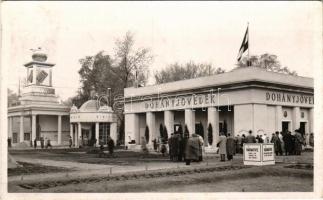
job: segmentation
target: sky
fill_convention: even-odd
[[[80,69],[79,59],[93,55],[103,50],[112,56],[115,40],[124,36],[127,31],[133,32],[135,37],[135,47],[148,47],[154,57],[150,70],[149,84],[154,84],[153,73],[175,62],[184,63],[190,61],[206,63],[210,63],[215,67],[221,67],[228,71],[235,67],[237,56],[248,23],[249,21],[249,43],[251,56],[266,53],[276,54],[282,65],[296,71],[301,76],[314,77],[314,69],[319,63],[317,53],[318,48],[317,44],[321,42],[321,2],[271,2],[267,1],[259,2],[153,2],[146,1],[138,2],[27,2],[2,2],[2,64],[7,73],[7,87],[17,92],[19,79],[26,78],[26,70],[23,65],[31,60],[31,48],[42,47],[48,55],[48,61],[56,64],[53,70],[53,85],[55,86],[57,95],[63,100],[75,95],[77,90],[80,86],[78,70]]]

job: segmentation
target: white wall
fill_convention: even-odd
[[[244,133],[245,135],[248,131],[253,129],[253,115],[252,110],[253,112],[252,104],[249,104],[245,105],[235,105],[234,108],[234,125],[235,123],[234,129],[234,133],[242,135]]]

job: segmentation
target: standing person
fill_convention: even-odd
[[[291,140],[290,144],[291,148],[290,150],[291,150],[290,154],[293,155],[295,155],[295,142],[296,138],[295,135],[295,131],[293,135],[291,132],[289,132]]]
[[[42,137],[44,136],[40,137],[41,147],[43,150],[44,146],[44,137]]]
[[[35,137],[34,142],[34,149],[38,148],[37,147],[37,139]]]
[[[221,162],[224,162],[225,160],[226,152],[227,154],[226,145],[227,139],[225,135],[223,134],[225,133],[220,133],[219,141],[217,145],[218,145],[219,149],[219,151]]]
[[[255,136],[252,135],[252,131],[250,130],[249,129],[249,134],[246,138],[246,143],[256,143],[256,140]]]
[[[258,136],[258,134],[256,138],[258,142],[256,143],[264,143],[263,138],[263,136],[262,135]],[[257,137],[258,137],[258,138],[257,139]]]
[[[312,133],[310,133],[309,139],[309,143],[312,148],[314,148],[314,134]]]
[[[182,135],[183,134],[178,133],[178,137],[179,149],[178,157],[178,161],[182,161],[183,160],[184,152],[184,139]]]
[[[82,148],[83,144],[82,136],[80,136],[78,140],[79,148]]]
[[[197,161],[199,158],[199,139],[197,135],[196,134],[192,134],[192,136],[188,138],[185,153],[185,157],[186,165],[190,165],[190,162],[193,160]]]
[[[168,140],[169,152],[170,160],[173,161],[174,159],[174,148],[173,150],[174,144],[173,145],[174,141],[174,133],[171,133],[171,136]]]
[[[243,139],[238,133],[237,138],[237,143],[236,150],[237,148],[237,153],[240,153],[238,154],[242,153],[242,143],[243,145],[242,141]]]
[[[277,134],[279,138],[281,143],[281,155],[284,155],[285,153],[285,141],[284,143],[282,132],[280,132],[276,131],[276,136]]]
[[[295,130],[295,137],[294,135],[295,139],[295,155],[301,155],[302,147],[303,144],[304,146],[304,139],[300,132],[298,131],[300,130]]]
[[[235,150],[235,143],[234,138],[230,135],[232,134],[228,133],[228,136],[226,140],[226,149],[227,157],[229,161],[233,159],[233,157]]]
[[[73,137],[69,136],[69,147],[71,148],[73,143],[72,138]]]
[[[153,145],[153,147],[156,152],[157,152],[157,142],[156,137],[153,141],[152,139]]]
[[[203,159],[203,147],[204,143],[203,138],[199,135],[197,135],[199,140],[199,161],[202,161]]]
[[[278,136],[278,133],[275,134],[275,133],[272,134],[271,143],[275,144],[274,145],[274,148],[276,156],[279,156],[277,155],[281,154],[281,145],[280,140]]]
[[[186,147],[188,142],[189,136],[190,135],[185,133],[183,139],[182,146],[183,150],[182,148],[183,154],[183,160],[186,161]]]
[[[115,144],[114,140],[109,136],[108,137],[108,141],[107,142],[108,148],[110,155],[113,155]]]
[[[269,138],[265,132],[262,138],[263,142],[264,143],[269,143]]]
[[[50,139],[46,139],[48,140],[44,139],[47,141],[46,148],[47,150],[48,147],[52,148],[51,142]]]
[[[8,144],[8,148],[11,148],[12,142],[11,137],[8,137],[8,141],[7,139]]]
[[[246,143],[246,138],[245,134],[242,134],[242,140],[241,149],[241,153],[243,153],[243,144]]]

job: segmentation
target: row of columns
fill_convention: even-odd
[[[34,141],[36,137],[36,132],[37,126],[36,119],[37,115],[33,114],[32,116],[31,114],[31,140]],[[24,116],[22,115],[18,118],[20,118],[19,135],[19,142],[23,142],[24,140]],[[58,138],[57,142],[59,146],[62,142],[62,115],[58,115]],[[13,136],[12,123],[13,125],[13,117],[8,117],[9,122],[8,127],[8,136],[12,138]]]
[[[213,145],[216,145],[219,139],[218,133],[219,131],[219,113],[215,107],[209,107],[208,110],[208,124],[211,124],[213,129]],[[156,125],[155,123],[156,119],[155,114],[154,112],[147,112],[146,115],[146,123],[149,129],[149,139],[150,137],[148,144],[151,144],[152,142],[153,137],[156,137],[155,129]],[[191,109],[185,109],[185,123],[187,126],[189,133],[191,134],[195,133],[195,111]],[[164,111],[164,124],[168,132],[169,137],[174,127],[174,111],[166,110],[168,111]],[[134,115],[133,120],[135,120],[135,116]]]
[[[70,123],[70,136],[73,140],[76,147],[80,146],[79,145],[78,140],[81,136],[82,130],[82,125],[79,121],[78,123]],[[117,137],[117,124],[115,121],[114,123],[110,123],[110,136],[116,143]],[[96,144],[97,145],[99,145],[99,122],[96,122],[95,125],[95,138],[97,139]],[[73,128],[76,126],[77,126],[77,128]]]

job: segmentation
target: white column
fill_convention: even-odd
[[[36,115],[32,115],[32,124],[31,122],[32,126],[31,128],[32,130],[32,138],[31,136],[32,141],[34,141],[36,137]]]
[[[78,141],[79,141],[82,134],[81,130],[82,130],[81,124],[82,123],[78,122],[78,128],[77,141],[78,147],[80,145]]]
[[[195,111],[194,111],[191,109],[185,109],[185,124],[187,125],[189,133],[191,136],[194,132],[195,134]],[[183,131],[185,131],[185,127],[183,127]]]
[[[276,120],[276,131],[277,131],[281,132],[282,130],[282,117],[283,115],[282,106],[278,106],[280,105],[276,106],[275,118]]]
[[[129,141],[130,143],[130,140],[135,140],[136,144],[139,144],[140,140],[139,129],[139,115],[135,113],[128,113],[130,114],[125,114],[125,143],[127,146]]]
[[[37,68],[34,64],[33,69],[33,76],[32,83],[35,84],[36,84],[36,74],[37,76],[36,72]]]
[[[110,136],[114,141],[116,145],[117,139],[117,123],[111,123],[110,126]]]
[[[206,128],[207,131],[208,129],[209,124],[213,125],[212,126],[213,134],[213,141],[212,146],[216,147],[217,144],[219,140],[219,113],[215,107],[209,107],[208,110],[208,124]]]
[[[74,141],[75,144],[74,133],[73,135],[74,131],[73,128],[74,128],[72,123],[70,123],[70,136],[72,139],[72,146]]]
[[[13,135],[12,130],[12,125],[13,117],[8,117],[8,138],[9,136],[12,140]]]
[[[20,133],[19,136],[20,134],[19,140],[20,138],[19,142],[23,142],[24,140],[24,116],[20,116]]]
[[[75,147],[78,147],[78,124],[74,124],[75,129],[74,130],[74,135],[73,133],[74,137],[74,143]]]
[[[174,112],[172,111],[164,111],[164,123],[167,130],[168,136],[169,139],[170,137],[172,132],[175,132],[173,131],[174,127]]]
[[[295,130],[300,128],[300,107],[295,107],[293,108],[292,121],[292,128],[293,126],[292,132],[295,131]]]
[[[95,135],[96,141],[97,139],[96,145],[99,145],[99,122],[96,122],[95,125]]]
[[[155,125],[155,113],[151,112],[147,112],[146,115],[146,123],[149,129],[149,142],[148,140],[147,144],[150,145],[152,144],[152,140],[155,139],[156,136],[155,135],[156,126]]]
[[[60,115],[58,115],[58,145],[60,145],[62,141],[62,116]]]
[[[314,108],[310,108],[309,113],[309,119],[308,117],[309,123],[309,133],[313,133],[314,131]]]

